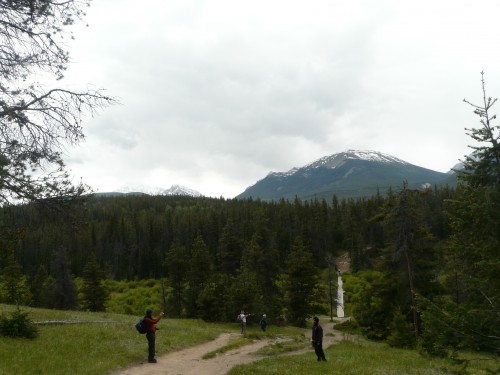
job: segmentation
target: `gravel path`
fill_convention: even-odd
[[[157,357],[157,364],[152,364],[146,363],[130,367],[113,373],[113,375],[201,375],[221,375],[226,374],[234,365],[244,364],[264,358],[265,357],[253,354],[259,349],[276,341],[277,340],[260,340],[256,341],[252,344],[220,354],[213,358],[204,360],[202,356],[217,349],[226,345],[230,340],[240,336],[238,333],[223,333],[215,340],[182,350],[165,354],[161,356]],[[324,330],[324,338],[323,345],[325,349],[344,338],[343,332],[333,330],[333,324],[328,321],[328,318],[324,317],[320,322]],[[312,347],[303,349],[283,355],[295,355],[310,352],[312,357],[315,357]],[[306,330],[306,337],[310,338],[310,331]],[[334,333],[334,336],[327,334]]]

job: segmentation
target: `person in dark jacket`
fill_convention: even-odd
[[[146,336],[148,343],[148,363],[156,363],[157,361],[155,358],[155,340],[156,324],[160,321],[164,314],[162,311],[155,319],[152,315],[153,310],[149,308],[146,311],[145,319],[147,330]]]
[[[323,350],[322,348],[323,334],[323,330],[321,326],[320,324],[319,326],[319,318],[315,316],[313,319],[312,338],[312,344],[315,350],[315,352],[317,356],[317,361],[326,361],[325,355]]]
[[[266,314],[263,314],[262,318],[260,322],[260,325],[263,332],[265,332],[267,327],[267,319]]]

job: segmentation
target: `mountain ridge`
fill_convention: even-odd
[[[133,195],[162,195],[166,196],[177,195],[182,195],[186,196],[199,197],[203,196],[200,192],[182,185],[175,184],[167,189],[159,187],[155,187],[146,185],[137,185],[123,186],[113,191],[107,192],[97,192],[96,195],[103,196],[110,196]]]
[[[334,194],[340,197],[367,197],[392,188],[400,187],[406,180],[410,188],[420,188],[424,185],[440,183],[452,185],[454,176],[414,165],[394,156],[380,152],[369,150],[350,150],[322,157],[301,167],[295,167],[286,172],[272,172],[237,196],[236,199],[247,198],[253,198],[267,200],[277,200],[283,198],[291,199],[297,197],[307,199],[326,197],[330,198]]]

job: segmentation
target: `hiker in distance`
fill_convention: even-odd
[[[260,325],[263,332],[265,332],[267,327],[267,321],[266,314],[263,314],[262,318],[260,322]]]
[[[323,337],[323,330],[321,326],[320,324],[319,326],[319,319],[316,315],[313,319],[312,336],[312,344],[315,350],[315,352],[317,356],[317,361],[326,361],[325,355],[323,351],[322,345]]]
[[[238,316],[238,318],[237,318],[240,323],[241,329],[241,334],[244,334],[246,331],[246,325],[247,317],[251,316],[253,314],[245,314],[244,310],[241,310],[241,312]]]
[[[148,343],[148,363],[156,363],[157,361],[155,358],[155,339],[156,325],[161,319],[164,315],[163,311],[155,318],[152,317],[153,310],[148,307],[144,320],[147,327],[147,331],[146,336]]]

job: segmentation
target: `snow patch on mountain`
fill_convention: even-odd
[[[305,166],[304,168],[321,168],[319,167],[335,168],[343,164],[347,160],[362,160],[375,162],[408,164],[410,164],[402,160],[391,155],[385,154],[380,152],[368,150],[367,151],[361,150],[347,150],[347,151],[335,154],[321,158]]]
[[[165,190],[163,195],[186,195],[195,197],[199,197],[203,195],[201,193],[197,191],[181,185],[172,185],[169,189]]]
[[[123,186],[116,190],[116,192],[125,193],[123,194],[132,193],[142,193],[150,195],[186,195],[188,196],[199,197],[203,195],[197,191],[181,185],[173,185],[167,189],[159,187],[155,187],[146,185],[132,185],[130,186]]]
[[[394,156],[375,151],[367,150],[351,150],[353,149],[323,157],[304,166],[299,168],[295,167],[286,172],[271,172],[267,175],[279,178],[285,178],[293,175],[299,171],[304,171],[305,174],[308,169],[314,169],[324,167],[333,169],[342,165],[348,160],[361,160],[386,163],[396,163],[408,165],[408,163]]]

